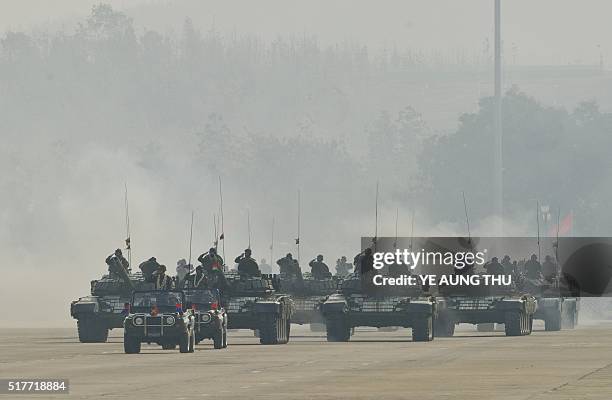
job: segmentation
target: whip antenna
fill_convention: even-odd
[[[539,201],[537,201],[536,204],[536,208],[537,228],[537,235],[538,255],[538,261],[540,261],[541,257],[540,235],[540,230],[539,209],[540,209],[539,205]]]
[[[128,192],[127,183],[125,183],[125,194],[124,198],[125,208],[125,212],[126,234],[126,240],[125,238],[126,249],[128,253],[128,262],[131,267],[131,243],[130,224],[129,211]]]
[[[248,249],[251,249],[251,230],[250,215],[250,211],[251,210],[247,209],[247,217],[248,235]]]
[[[270,254],[270,265],[272,265],[273,261],[274,243],[274,230],[275,220],[273,216],[272,221],[271,237]]]
[[[225,260],[225,250],[224,229],[224,223],[223,204],[222,187],[221,180],[221,176],[219,176],[219,186],[220,208],[220,229],[221,233],[219,238],[222,242],[222,248],[223,260]]]
[[[464,206],[464,210],[466,219],[467,230],[468,234],[468,243],[471,243],[471,234],[469,220],[468,212],[467,208],[467,204],[466,200],[465,193],[463,190],[462,193]]]
[[[191,216],[190,236],[189,241],[189,258],[188,267],[191,268],[192,256],[192,243],[193,233],[194,215],[194,211],[192,211]]]
[[[299,264],[300,258],[300,226],[301,206],[301,192],[298,188],[298,199],[297,226],[297,236],[296,240],[297,250],[297,256],[298,262]]]
[[[379,189],[379,183],[377,180],[376,187],[375,210],[375,234],[373,239],[374,247],[375,252],[377,248],[377,242],[378,222],[378,209]]]
[[[410,247],[411,252],[413,248],[414,230],[414,224],[415,216],[415,212],[413,209],[412,213],[411,226],[411,230]]]

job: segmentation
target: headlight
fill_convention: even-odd
[[[164,321],[166,325],[173,325],[175,322],[175,318],[172,316],[167,316],[166,318],[165,316],[165,321]]]
[[[210,314],[206,313],[205,314],[201,314],[201,322],[206,323],[210,322],[212,318]]]
[[[133,324],[136,325],[143,325],[144,321],[144,318],[139,316],[140,317],[135,317],[133,320]]]

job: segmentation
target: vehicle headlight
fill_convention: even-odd
[[[210,322],[212,318],[210,314],[206,313],[201,315],[201,322],[206,323]]]
[[[167,316],[166,318],[165,316],[165,321],[164,321],[166,325],[173,325],[175,322],[175,318],[172,316]]]
[[[144,318],[139,316],[133,319],[133,324],[136,325],[143,325],[144,323]]]

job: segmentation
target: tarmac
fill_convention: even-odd
[[[75,399],[123,398],[214,399],[429,399],[506,399],[527,400],[612,399],[612,322],[603,322],[559,332],[545,332],[542,325],[536,323],[533,335],[523,337],[505,337],[503,332],[479,333],[470,325],[461,325],[453,338],[439,338],[427,343],[412,343],[409,328],[390,332],[380,332],[373,329],[358,329],[348,343],[327,343],[323,332],[312,332],[306,327],[293,325],[290,344],[264,347],[250,331],[243,330],[230,332],[228,349],[214,350],[210,342],[199,343],[194,354],[181,354],[176,350],[163,350],[158,346],[144,344],[142,354],[124,355],[121,330],[113,330],[107,344],[80,344],[75,329],[0,329],[0,378],[69,378],[70,393],[61,395],[29,394],[11,395],[18,399],[66,398]]]

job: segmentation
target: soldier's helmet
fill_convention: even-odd
[[[497,257],[493,257],[491,261],[494,263],[497,263],[498,262],[498,258]]]
[[[177,262],[177,266],[180,267],[186,266],[187,263],[185,259],[179,259]]]
[[[158,271],[162,272],[166,272],[166,267],[165,265],[161,265],[158,267]]]
[[[286,256],[286,258],[291,259],[292,259],[292,254],[291,253],[287,253]]]
[[[343,262],[345,262],[347,260],[346,256],[342,256],[340,260]]]
[[[216,254],[216,250],[213,246],[213,248],[210,248],[209,251],[209,255],[214,255]]]
[[[537,256],[536,254],[532,254],[530,258],[532,261],[536,261],[537,260]]]
[[[367,249],[366,247],[365,254],[365,255],[369,256],[372,255],[372,249],[368,247]]]
[[[122,252],[121,249],[116,249],[114,253],[117,257],[118,257],[122,256]]]
[[[245,249],[244,253],[246,256],[250,256],[252,253],[251,249]]]
[[[503,262],[508,262],[510,261],[510,257],[509,255],[505,255],[503,258]]]
[[[317,261],[319,261],[319,262],[323,261],[323,255],[319,254],[318,256],[317,254]]]

